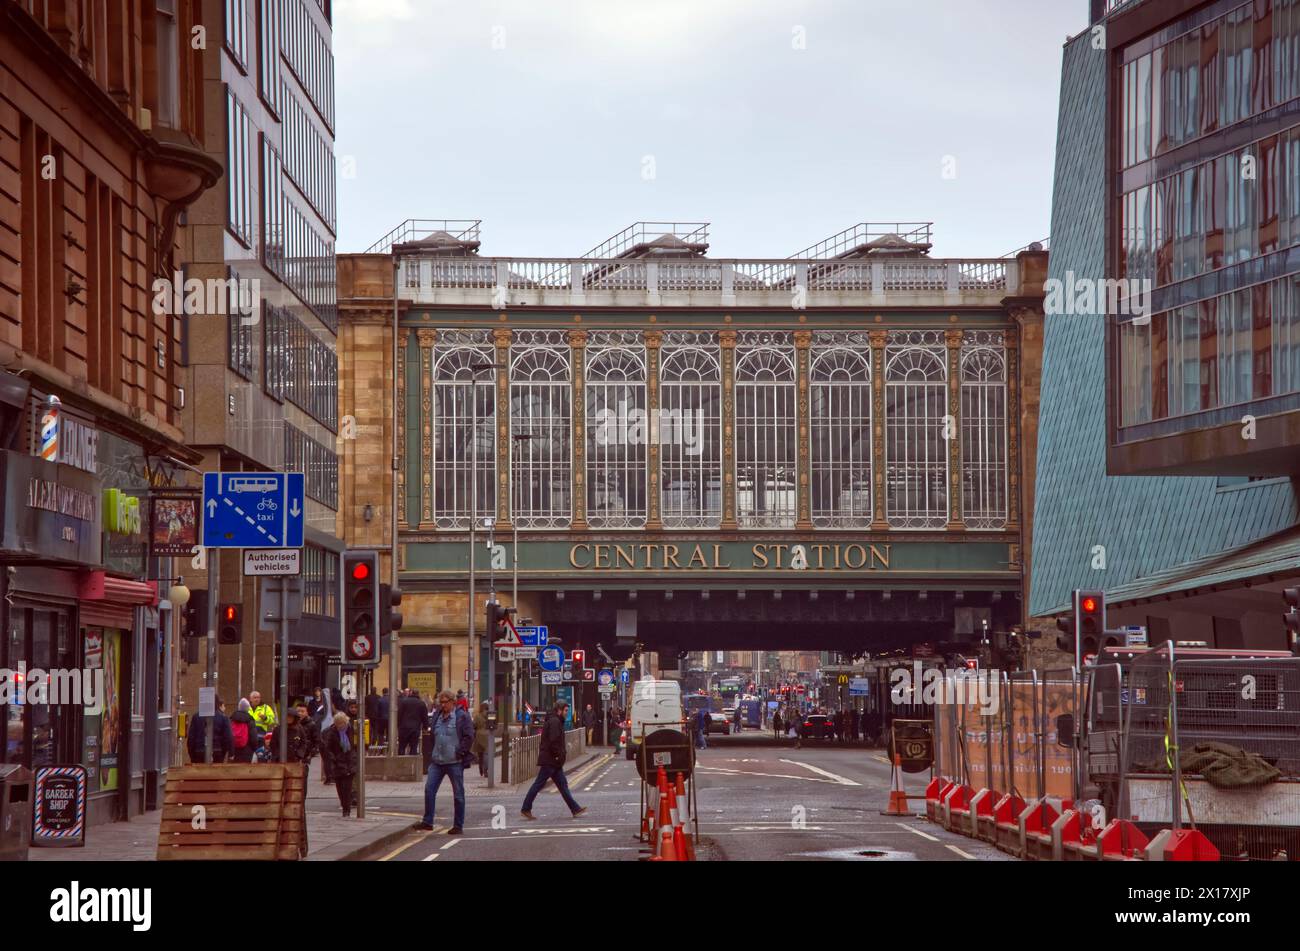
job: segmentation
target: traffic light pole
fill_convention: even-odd
[[[288,741],[287,732],[289,695],[288,680],[289,658],[289,643],[288,622],[285,618],[289,597],[287,578],[281,581],[281,603],[279,627],[280,637],[280,719],[277,729],[279,736],[279,762],[283,764],[288,763]]]
[[[215,720],[216,652],[216,620],[219,577],[217,556],[219,550],[209,547],[204,549],[207,566],[208,583],[207,656],[206,685],[214,689],[214,715],[206,719],[205,759],[210,765],[213,761],[213,755]]]
[[[356,818],[365,819],[365,773],[366,757],[365,753],[366,739],[365,697],[369,696],[372,668],[362,666],[357,668],[358,698],[357,738],[356,743],[358,760],[355,787],[357,801]]]

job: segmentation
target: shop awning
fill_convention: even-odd
[[[151,581],[138,581],[115,577],[102,570],[85,572],[80,578],[79,589],[79,598],[84,601],[105,601],[124,606],[157,606],[159,600],[157,582]]]

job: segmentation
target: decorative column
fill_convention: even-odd
[[[1004,333],[1006,364],[1005,378],[1007,390],[1006,425],[1008,482],[1007,487],[1007,531],[1018,531],[1020,526],[1020,392],[1020,351],[1019,336],[1013,329]]]
[[[496,374],[497,459],[496,464],[498,490],[497,499],[496,531],[512,531],[512,517],[510,492],[513,443],[511,436],[510,403],[510,345],[513,332],[507,328],[498,328],[493,331],[495,350],[495,363],[500,367]]]
[[[949,419],[945,420],[945,434],[949,455],[949,519],[946,531],[963,531],[965,527],[962,517],[962,461],[961,438],[961,351],[963,332],[958,329],[948,329],[945,334],[947,351],[949,400]]]
[[[889,527],[886,510],[885,393],[885,362],[888,330],[871,330],[869,334],[871,353],[872,411],[872,436],[871,440],[874,513],[870,531],[887,531]]]
[[[736,513],[735,464],[735,352],[737,333],[731,329],[718,332],[722,366],[722,386],[723,404],[722,408],[723,440],[723,506],[721,530],[738,530]]]
[[[433,350],[436,339],[436,331],[432,329],[419,329],[416,334],[420,350],[421,395],[420,429],[421,435],[421,464],[420,468],[421,506],[420,522],[417,527],[421,532],[435,529],[433,507],[432,474],[432,458]]]
[[[585,349],[588,334],[582,330],[571,330],[568,334],[572,360],[572,444],[573,448],[572,493],[572,512],[571,529],[580,531],[588,529],[586,517],[587,502],[585,488]]]
[[[659,372],[662,338],[662,331],[648,330],[642,334],[646,350],[647,394],[647,419],[658,421],[660,407]],[[648,500],[646,529],[653,531],[662,529],[660,478],[660,447],[658,438],[649,438],[648,443]],[[658,427],[657,422],[649,431],[657,436]]]
[[[796,530],[812,530],[810,507],[810,443],[809,372],[811,331],[801,330],[794,333],[796,356],[797,390],[797,513]]]
[[[394,409],[394,423],[397,429],[398,464],[395,475],[397,483],[396,491],[397,499],[397,515],[399,530],[409,528],[407,520],[406,475],[407,456],[406,435],[406,376],[407,352],[410,336],[409,330],[401,327],[398,332],[397,347],[396,381],[397,385],[396,405]]]

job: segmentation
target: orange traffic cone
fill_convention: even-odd
[[[676,776],[676,791],[679,815],[682,827],[685,851],[684,858],[689,861],[694,861],[696,858],[691,829],[691,818],[689,808],[689,799],[685,786],[683,774],[678,772]]]
[[[901,757],[896,753],[891,773],[891,791],[887,808],[881,811],[881,815],[898,816],[912,816],[907,803],[907,797],[902,785],[901,766]]]
[[[670,823],[661,827],[658,839],[658,846],[656,854],[652,857],[650,861],[678,861],[673,838],[673,830]]]
[[[671,821],[673,829],[672,844],[676,860],[683,861],[687,859],[679,803],[675,786],[670,785],[668,791]]]

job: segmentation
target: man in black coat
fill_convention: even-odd
[[[398,709],[398,721],[399,755],[420,755],[420,737],[428,721],[428,710],[416,692],[410,689],[401,697]]]
[[[225,714],[223,702],[218,696],[215,700],[215,717],[195,716],[190,724],[187,739],[187,747],[192,763],[207,763],[206,750],[208,720],[213,719],[214,723],[212,748],[213,754],[212,763],[222,763],[233,750],[234,742],[229,719]]]
[[[538,760],[538,774],[523,803],[521,816],[532,821],[536,818],[531,811],[535,799],[549,780],[553,781],[575,818],[588,811],[576,802],[571,794],[563,769],[567,753],[564,727],[568,709],[567,701],[559,701],[546,719],[542,729]]]

